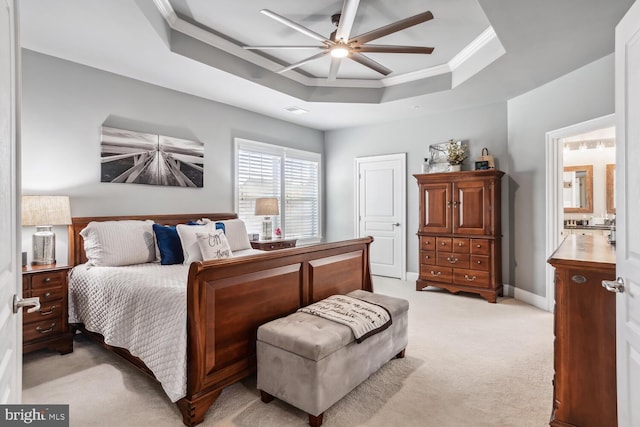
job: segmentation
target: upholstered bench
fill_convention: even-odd
[[[346,295],[385,307],[391,315],[392,323],[388,328],[357,343],[350,327],[312,314],[297,312],[286,317],[274,320],[259,327],[257,334],[257,388],[261,391],[262,401],[267,403],[276,397],[308,413],[310,426],[316,427],[321,425],[324,411],[338,401],[394,357],[402,358],[408,341],[407,328],[408,302],[403,299],[357,290]]]

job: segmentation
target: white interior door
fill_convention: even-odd
[[[357,236],[372,236],[374,241],[371,247],[370,261],[372,274],[403,279],[406,277],[405,232],[406,154],[397,154],[360,158],[356,159],[357,186],[356,191],[357,196],[356,211]]]
[[[637,218],[640,211],[640,169],[637,164],[640,159],[640,2],[636,1],[616,28],[615,74],[617,155],[616,162],[616,189],[617,252],[616,268],[619,282],[623,282],[624,290],[616,295],[616,312],[618,421],[620,427],[640,427],[640,223]]]
[[[17,83],[19,66],[17,56],[17,15],[14,0],[3,0],[0,4],[0,237],[0,301],[0,404],[19,403],[21,398],[21,316],[13,314],[13,296],[21,294],[19,251],[17,241],[17,196],[18,158],[16,153],[18,133]]]

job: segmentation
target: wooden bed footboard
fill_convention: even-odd
[[[268,252],[256,255],[192,264],[189,271],[188,306],[188,367],[187,396],[178,402],[185,425],[195,425],[202,421],[207,410],[223,388],[253,373],[256,368],[256,335],[258,326],[269,321],[292,313],[301,307],[335,294],[343,294],[358,289],[373,291],[369,267],[369,247],[373,239],[369,237],[334,243],[330,243]]]
[[[192,263],[190,267],[187,286],[187,395],[177,402],[185,425],[192,426],[202,422],[208,409],[224,388],[252,374],[256,368],[256,329],[262,324],[294,312],[299,308],[334,294],[343,294],[358,289],[373,291],[370,269],[369,250],[373,238],[367,237],[357,239],[272,251],[241,257]],[[80,231],[92,220],[98,221],[132,219],[150,219],[162,224],[177,224],[204,217],[219,220],[236,218],[236,214],[193,214],[189,215],[165,215],[73,218],[69,231],[70,263],[75,265],[86,261]],[[139,359],[132,357],[124,348],[117,352],[145,372],[150,373]]]

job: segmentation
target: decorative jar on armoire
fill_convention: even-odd
[[[495,170],[452,172],[414,175],[419,186],[419,228],[417,233],[420,247],[419,277],[416,283],[416,290],[421,290],[428,286],[438,287],[454,293],[467,292],[478,294],[491,303],[495,303],[503,288],[501,273],[501,179],[505,172]]]

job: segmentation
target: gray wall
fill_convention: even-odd
[[[547,132],[614,113],[614,60],[612,54],[531,91],[508,101],[509,177],[510,181],[511,225],[514,237],[510,263],[515,266],[510,281],[517,287],[541,296],[546,295],[545,274],[546,260],[550,254],[546,253],[545,243],[546,235],[546,181],[545,149]]]
[[[325,142],[326,194],[326,234],[329,241],[354,237],[354,168],[355,158],[360,157],[407,152],[407,228],[406,242],[407,250],[407,271],[418,272],[418,240],[416,236],[418,225],[418,196],[417,185],[413,174],[420,173],[423,159],[428,156],[428,148],[430,144],[445,142],[452,138],[462,140],[470,146],[470,158],[463,164],[463,169],[473,169],[472,160],[479,156],[483,147],[487,147],[496,159],[496,167],[504,170],[507,154],[507,107],[505,102],[476,108],[430,115],[415,119],[386,123],[373,126],[359,127],[326,132]],[[508,228],[503,222],[503,234],[507,240],[506,232]],[[503,209],[503,217],[507,213]]]
[[[233,212],[233,138],[238,137],[323,153],[323,132],[300,126],[201,98],[174,91],[23,49],[22,154],[22,185],[24,194],[58,194],[71,196],[72,216],[206,212]],[[205,143],[204,188],[198,189],[141,185],[100,183],[100,127],[104,125],[201,141]],[[66,236],[58,234],[58,253],[60,262],[65,242],[59,241]],[[31,230],[25,230],[26,240],[22,249],[29,251]]]

